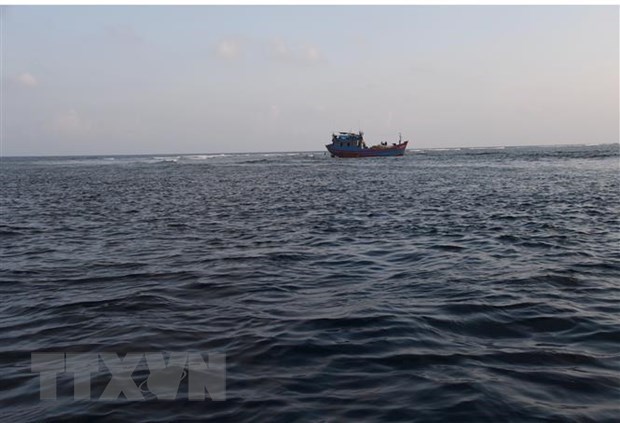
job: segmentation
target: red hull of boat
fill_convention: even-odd
[[[403,156],[408,143],[408,140],[397,145],[384,148],[367,148],[365,149],[353,147],[338,148],[333,145],[326,145],[327,150],[332,154],[332,156],[347,158],[370,157],[388,157]]]

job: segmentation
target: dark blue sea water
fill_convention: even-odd
[[[104,157],[2,158],[0,172],[0,387],[0,418],[10,421],[85,419],[165,421],[219,418],[231,421],[620,421],[620,192],[619,149],[617,145],[410,151],[404,158],[333,159],[322,153]],[[43,352],[220,352],[226,354],[227,401],[189,401],[182,389],[177,400],[98,401],[110,374],[93,374],[91,401],[73,401],[73,379],[59,375],[57,401],[40,401],[38,374],[31,372],[30,353]],[[138,385],[148,372],[141,367],[133,375]]]

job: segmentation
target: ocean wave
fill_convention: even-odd
[[[607,145],[411,152],[396,160],[334,160],[323,152],[291,153],[158,155],[62,159],[6,160],[0,168],[3,222],[0,226],[0,282],[5,294],[0,302],[0,364],[3,386],[0,396],[3,417],[25,421],[85,419],[162,420],[297,420],[502,421],[506,420],[615,421],[620,383],[618,212],[620,204],[616,146]],[[98,401],[110,378],[104,371],[92,375],[92,401],[75,401],[72,375],[58,375],[58,401],[39,401],[39,376],[30,369],[31,352],[74,352],[217,351],[226,353],[227,401],[189,402],[186,384],[180,388],[177,401]],[[143,388],[148,372],[143,362],[132,376]]]

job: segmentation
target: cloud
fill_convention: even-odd
[[[225,60],[235,60],[241,57],[243,52],[242,44],[239,40],[230,38],[221,40],[216,44],[215,49],[215,55],[219,58]]]
[[[371,46],[371,43],[369,39],[366,35],[362,34],[354,34],[349,37],[350,40],[357,48],[362,49],[365,51]]]
[[[318,47],[309,45],[303,48],[303,58],[304,58],[306,62],[313,63],[319,62],[323,60],[322,55]]]
[[[24,86],[29,87],[36,87],[39,83],[37,79],[31,74],[27,72],[23,72],[25,73],[22,73],[16,78],[19,83]]]
[[[237,60],[244,57],[248,54],[251,56],[257,54],[266,54],[267,58],[277,62],[305,65],[311,65],[325,61],[321,51],[317,46],[310,44],[293,44],[287,43],[283,38],[276,38],[269,40],[256,40],[244,38],[229,38],[221,39],[213,46],[213,50],[216,57],[222,60],[229,61]]]
[[[287,60],[292,58],[292,53],[284,40],[280,39],[274,39],[272,42],[272,53],[274,58],[282,60]]]
[[[53,120],[52,125],[53,130],[59,133],[67,135],[76,134],[82,134],[90,131],[92,127],[91,122],[85,119],[74,109],[70,109],[70,110],[62,112],[56,115]]]
[[[318,63],[324,61],[323,54],[317,46],[308,44],[293,46],[289,45],[287,42],[280,38],[272,39],[270,51],[272,59],[283,62],[309,65]]]

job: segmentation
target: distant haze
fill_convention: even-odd
[[[397,140],[399,131],[415,148],[619,142],[619,8],[615,6],[338,6],[229,6],[153,7],[145,6],[1,7],[2,35],[2,155],[52,155],[233,152],[322,150],[334,131],[364,129],[368,143]]]

